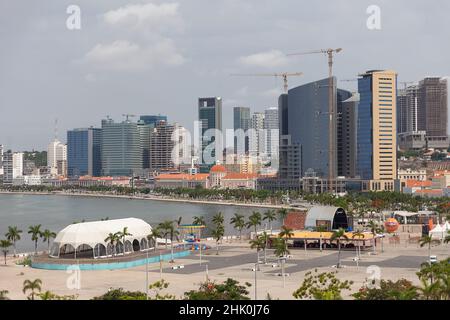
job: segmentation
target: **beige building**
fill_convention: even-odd
[[[427,178],[427,174],[426,169],[413,170],[409,168],[407,169],[398,169],[398,179],[401,181],[412,180],[425,181]]]

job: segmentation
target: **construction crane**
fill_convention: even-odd
[[[406,91],[407,88],[409,84],[413,84],[416,82],[412,81],[405,81],[403,82],[399,82],[399,83],[404,85],[404,90]]]
[[[282,77],[284,85],[283,87],[284,89],[284,93],[287,93],[288,91],[288,77],[293,76],[300,76],[304,74],[302,72],[298,72],[290,73],[285,72],[283,73],[268,73],[248,74],[231,74],[231,76],[267,76],[278,77]]]
[[[136,115],[130,114],[122,114],[122,116],[126,118],[126,122],[129,122],[129,118],[134,117],[136,117]]]
[[[335,133],[336,127],[336,108],[335,106],[336,102],[333,98],[333,74],[332,70],[333,64],[333,56],[338,53],[342,51],[342,48],[337,48],[335,49],[330,48],[326,49],[322,49],[310,51],[288,54],[288,56],[292,56],[312,54],[322,53],[328,55],[329,79],[329,83],[328,87],[329,99],[329,152],[328,151],[329,157],[329,183],[331,188],[331,181],[337,176],[335,170],[336,172],[337,165],[334,158],[336,141]]]

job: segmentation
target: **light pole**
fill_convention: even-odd
[[[160,278],[162,281],[163,276],[162,275],[163,270],[162,267],[162,257],[161,252],[159,256],[160,256],[159,262],[160,260]]]
[[[255,287],[255,291],[254,296],[255,294],[255,300],[257,300],[257,272],[259,267],[259,263],[257,263],[259,262],[255,263],[254,274]]]

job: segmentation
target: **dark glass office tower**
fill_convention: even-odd
[[[157,122],[160,121],[166,121],[167,123],[167,116],[163,115],[142,115],[141,117],[140,115],[140,120],[144,122],[145,125],[149,125],[153,127],[155,127]]]
[[[212,129],[216,129],[222,131],[222,101],[221,97],[211,97],[207,98],[198,98],[198,117],[201,126],[200,130],[200,134],[201,157],[201,161],[200,170],[203,172],[209,172],[210,167],[215,164],[215,161],[206,161],[204,153],[205,149],[217,139],[214,137],[213,132],[208,130]],[[217,159],[216,150],[214,147],[210,153],[212,158]],[[209,153],[209,149],[207,149],[205,153]],[[217,151],[222,152],[222,150],[217,150]]]
[[[251,120],[250,113],[250,108],[246,107],[234,107],[233,112],[233,121],[235,134],[234,141],[234,154],[241,154],[249,152],[249,142],[248,135],[246,134],[250,127]]]
[[[86,175],[93,176],[100,176],[102,167],[101,160],[101,152],[102,130],[103,129],[90,127],[92,128],[84,128],[69,130],[67,133],[67,153],[68,177],[74,177]]]

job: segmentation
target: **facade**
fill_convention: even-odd
[[[12,184],[14,179],[19,178],[23,176],[23,153],[14,153],[10,150],[9,150],[3,154],[3,184],[8,185]]]
[[[357,128],[357,111],[359,100],[359,96],[357,93],[345,100],[344,99],[349,95],[344,91],[338,89],[338,98],[337,109],[338,113],[337,120],[337,154],[338,176],[345,177],[356,177],[356,158],[357,134],[356,136]]]
[[[0,176],[4,175],[3,174],[3,156],[4,150],[3,145],[0,144]]]
[[[278,110],[277,106],[272,108],[265,109],[264,121],[265,139],[266,146],[265,150],[268,157],[273,160],[274,158],[278,159],[279,145],[279,125]]]
[[[201,153],[199,158],[200,162],[200,168],[202,171],[209,170],[214,163],[221,157],[222,150],[217,150],[218,154],[216,156],[216,149],[221,147],[213,142],[217,140],[214,130],[220,130],[220,135],[222,132],[222,97],[210,97],[206,98],[198,98],[198,117],[200,124],[200,149]]]
[[[357,137],[357,174],[361,179],[378,181],[387,180],[395,180],[397,176],[397,165],[396,148],[397,150],[396,110],[397,74],[393,71],[388,70],[386,71],[369,71],[361,75],[358,81],[358,89],[360,96],[360,100],[358,108]],[[378,190],[378,185],[376,182],[373,189]]]
[[[241,154],[249,152],[249,146],[248,131],[250,127],[251,120],[250,113],[250,108],[246,107],[233,107],[233,122],[235,134],[234,141],[234,154]]]
[[[191,162],[190,156],[191,152],[186,129],[176,123],[174,124],[169,124],[165,121],[159,121],[150,133],[150,171],[154,172],[171,171],[177,171],[181,163],[187,164]]]
[[[158,121],[166,121],[167,123],[167,116],[163,115],[142,115],[144,116],[140,116],[140,120],[144,122],[145,125],[149,125],[154,127]]]
[[[51,174],[56,175],[58,175],[58,161],[67,161],[67,146],[57,139],[53,140],[48,146],[47,153],[47,165],[50,169]]]
[[[102,160],[101,155],[102,129],[90,127],[91,128],[82,128],[70,130],[67,133],[67,169],[69,177],[85,176],[86,175],[99,177],[101,174],[101,162]]]
[[[410,132],[400,133],[398,136],[398,144],[400,149],[403,150],[410,150],[417,151],[422,149],[425,148],[427,143],[426,138],[426,132],[424,131],[417,131],[415,132]]]
[[[428,137],[447,137],[447,80],[436,77],[428,77],[419,82],[418,93],[418,130],[422,130],[426,131]]]
[[[266,154],[265,141],[265,137],[264,124],[265,114],[261,112],[256,112],[252,114],[250,130],[249,137],[249,151],[251,155],[257,156],[261,156]]]
[[[158,188],[170,189],[183,188],[189,188],[194,189],[198,187],[205,188],[205,189],[209,187],[209,179],[208,181],[209,174],[193,174],[177,173],[172,174],[162,174],[158,175],[155,179],[155,187]]]
[[[137,123],[133,123],[127,120],[120,123],[116,123],[111,119],[102,120],[102,142],[101,146],[102,154],[102,175],[107,176],[130,176],[142,169],[142,151],[140,143],[140,137]]]
[[[140,142],[141,162],[141,167],[144,171],[145,170],[150,168],[150,134],[152,129],[155,125],[145,123],[144,120],[139,120],[137,124],[138,124],[137,128],[138,128]]]
[[[406,111],[407,115],[406,122],[406,132],[415,132],[419,131],[418,122],[418,87],[417,85],[413,85],[406,88]]]
[[[398,91],[397,100],[397,134],[407,132],[407,121],[408,117],[407,100],[407,95],[406,90],[400,90]]]
[[[409,168],[407,169],[398,169],[398,179],[401,181],[411,180],[424,181],[427,179],[427,173],[425,169],[414,170]]]

